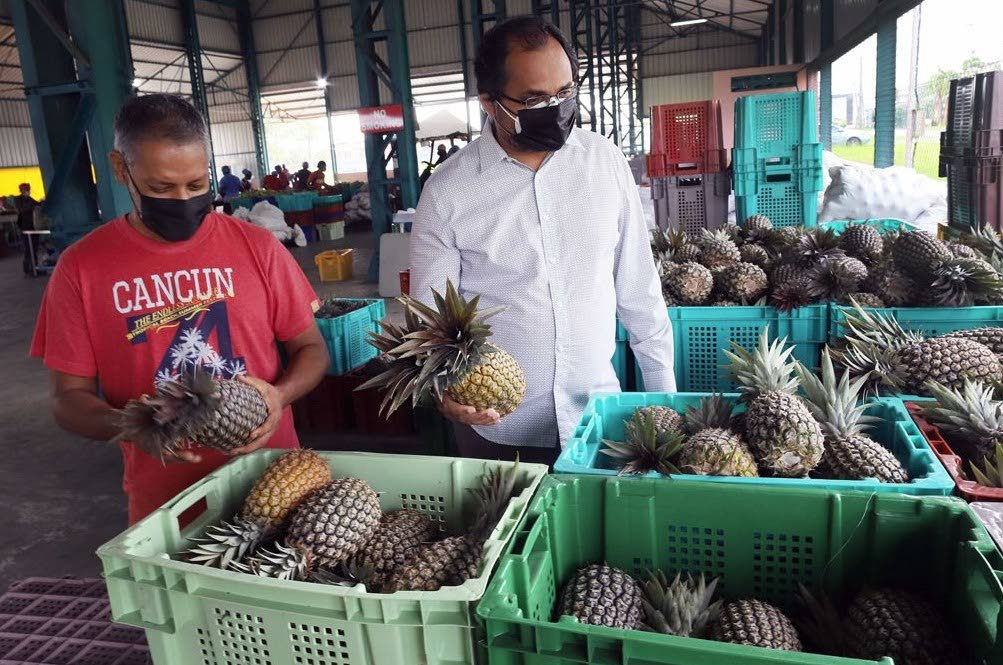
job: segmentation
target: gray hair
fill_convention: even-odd
[[[142,140],[157,139],[167,140],[179,145],[201,142],[209,151],[209,134],[206,122],[193,105],[180,95],[158,93],[133,97],[125,102],[117,114],[114,125],[114,140],[115,149],[122,153],[127,161],[131,162],[136,144]]]

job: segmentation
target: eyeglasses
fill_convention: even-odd
[[[553,96],[545,95],[532,96],[521,100],[513,98],[503,94],[501,96],[506,99],[523,105],[528,109],[534,109],[543,108],[549,106],[555,106],[576,96],[578,92],[578,85],[573,86],[563,89]]]

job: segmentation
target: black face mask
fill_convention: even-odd
[[[158,198],[147,196],[140,192],[130,173],[129,177],[140,199],[139,213],[142,221],[147,227],[169,242],[182,242],[193,237],[202,224],[212,202],[212,191],[186,199]]]
[[[564,146],[575,124],[577,116],[577,99],[573,97],[553,106],[531,109],[521,109],[515,116],[499,102],[494,103],[515,121],[515,133],[507,131],[515,144],[524,149],[538,152],[549,152],[558,150]]]

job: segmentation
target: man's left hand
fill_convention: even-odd
[[[250,453],[264,447],[273,435],[280,422],[285,403],[280,391],[274,386],[258,378],[243,375],[238,379],[257,390],[265,400],[268,410],[268,415],[265,421],[249,434],[249,443],[241,447],[231,450],[229,454],[234,455],[242,455]]]

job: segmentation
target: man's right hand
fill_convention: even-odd
[[[447,418],[452,421],[467,425],[489,426],[498,424],[500,417],[496,409],[478,410],[474,407],[463,405],[451,399],[447,396],[444,396],[442,401],[438,405],[439,411]]]
[[[202,461],[202,457],[191,449],[181,449],[172,454],[165,454],[163,460],[167,464],[195,464]]]

